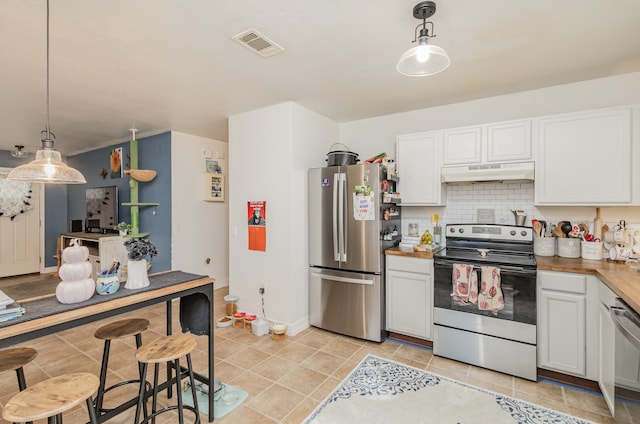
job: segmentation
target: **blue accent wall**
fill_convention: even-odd
[[[129,177],[125,175],[121,178],[114,179],[110,178],[110,165],[109,154],[113,148],[123,147],[124,170],[128,169],[129,156],[129,142],[126,142],[62,159],[69,165],[79,170],[86,178],[88,184],[74,185],[43,185],[45,189],[45,215],[44,220],[45,230],[45,267],[57,266],[57,261],[53,257],[56,253],[57,239],[62,232],[68,232],[68,220],[77,219],[84,221],[86,217],[86,189],[93,187],[116,186],[118,190],[118,213],[119,221],[130,222],[130,207],[120,205],[130,201]],[[138,168],[156,170],[158,175],[150,183],[139,183],[139,202],[159,203],[158,207],[140,207],[140,232],[150,232],[149,238],[160,252],[153,260],[150,272],[170,271],[171,265],[171,132],[140,139],[138,143]],[[10,168],[27,163],[33,159],[33,155],[26,159],[17,159],[12,157],[9,151],[0,151],[0,167]],[[107,174],[104,178],[100,175],[103,168]]]
[[[160,203],[158,207],[140,207],[140,231],[150,233],[149,238],[157,248],[159,253],[153,260],[150,272],[159,272],[171,269],[171,231],[172,215],[171,206],[172,202],[171,193],[171,132],[161,134],[143,139],[138,142],[138,168],[156,170],[158,175],[149,183],[139,183],[139,202]]]
[[[150,183],[139,183],[139,202],[160,203],[158,207],[140,207],[140,231],[150,233],[148,238],[157,247],[159,254],[153,259],[150,273],[171,270],[171,134],[168,132],[138,140],[138,168],[156,170],[158,175]],[[111,179],[110,174],[110,151],[119,147],[123,148],[124,170],[128,169],[129,157],[129,143],[125,142],[67,158],[67,163],[82,172],[88,183],[84,185],[67,185],[68,194],[67,199],[68,220],[77,219],[86,220],[86,205],[85,194],[87,188],[117,185],[118,191],[118,221],[130,222],[130,207],[121,205],[130,201],[129,176],[125,175],[121,178]],[[100,175],[103,168],[108,175],[104,178]],[[67,231],[66,227],[60,231]]]

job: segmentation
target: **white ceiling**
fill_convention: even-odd
[[[227,140],[227,116],[285,101],[294,101],[338,122],[342,122],[570,82],[640,71],[640,0],[539,0],[530,2],[509,0],[437,0],[434,43],[448,50],[452,66],[436,76],[416,78],[402,76],[394,69],[399,56],[411,46],[417,21],[411,14],[417,0],[51,0],[50,94],[51,129],[57,136],[57,148],[67,155],[129,139],[129,128],[136,127],[142,135],[169,129],[220,140]],[[39,134],[45,125],[46,0],[1,0],[0,5],[0,150],[11,150],[16,143],[33,152],[39,145]],[[256,29],[284,48],[285,52],[266,59],[233,42],[232,36],[250,28]]]

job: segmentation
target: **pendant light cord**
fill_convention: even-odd
[[[50,17],[49,4],[49,0],[47,0],[47,14],[46,16],[47,20],[46,31],[47,29],[46,40],[46,123],[47,137],[50,129],[49,118],[49,42],[50,44],[49,37],[49,25]]]
[[[49,90],[49,67],[50,57],[49,59],[50,41],[49,29],[50,23],[50,13],[49,0],[47,0],[46,27],[46,90],[45,95],[46,111],[46,129],[41,133],[44,133],[44,139],[41,134],[41,139],[44,148],[53,148],[53,139],[55,139],[55,135],[50,131],[49,108],[50,99]]]

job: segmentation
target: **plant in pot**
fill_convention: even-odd
[[[119,231],[120,236],[124,236],[128,234],[131,230],[132,226],[128,223],[123,221],[114,226],[113,229]]]
[[[124,245],[128,252],[127,276],[126,289],[137,289],[146,287],[150,284],[147,273],[147,256],[150,263],[153,257],[159,253],[157,249],[147,238],[133,239],[134,238],[125,240]]]

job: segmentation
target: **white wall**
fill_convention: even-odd
[[[203,149],[210,149],[213,154],[212,160],[216,160],[221,165],[223,174],[228,174],[227,160],[228,154],[228,144],[224,142],[172,131],[171,133],[172,177],[172,269],[212,276],[216,281],[216,287],[227,286],[229,278],[228,257],[228,202],[203,202],[204,188],[205,160],[203,156]],[[211,259],[210,263],[206,264],[207,257]]]
[[[239,296],[239,309],[261,315],[259,287],[265,285],[265,313],[270,320],[286,323],[289,327],[289,333],[293,334],[308,326],[307,227],[307,168],[324,165],[324,158],[330,144],[337,140],[338,124],[293,102],[288,102],[229,117],[229,156],[230,160],[229,191],[230,234],[229,239],[229,277],[230,294]],[[247,213],[247,201],[266,200],[266,231],[267,243],[265,252],[248,250]]]

